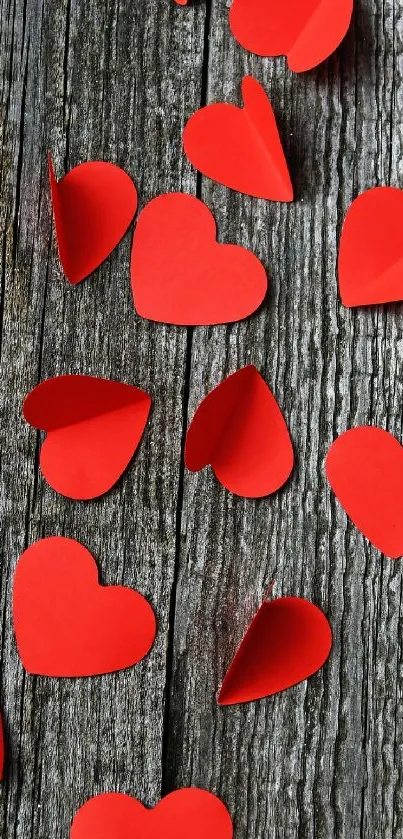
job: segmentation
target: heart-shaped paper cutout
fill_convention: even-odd
[[[80,677],[108,673],[133,666],[148,653],[154,641],[156,630],[155,616],[151,606],[140,593],[122,586],[100,586],[98,579],[98,569],[90,552],[82,545],[74,540],[62,537],[49,537],[32,544],[20,557],[14,576],[13,605],[14,627],[19,655],[26,670],[32,674],[57,677]]]
[[[200,404],[188,429],[185,450],[185,464],[190,471],[198,471],[210,464],[220,484],[237,495],[248,497],[263,497],[275,492],[286,482],[293,468],[293,447],[283,415],[271,391],[254,366],[250,365],[231,375],[213,390]]]
[[[191,163],[205,175],[237,191],[270,200],[288,202],[293,200],[293,190],[272,107],[264,89],[254,78],[249,76],[242,80],[242,95],[244,107],[240,108],[232,104],[220,103],[207,105],[194,113],[185,126],[183,138],[185,152]]]
[[[340,503],[357,528],[383,553],[393,559],[403,556],[403,447],[393,435],[379,427],[363,426],[349,430],[336,439],[329,450],[326,461],[326,471],[329,482]]]
[[[286,55],[290,69],[299,72],[310,70],[328,57],[340,44],[349,28],[353,7],[353,0],[285,0],[233,0],[229,17],[232,34],[245,49],[262,56],[271,56]]]
[[[385,303],[403,300],[403,227],[401,221],[403,213],[403,191],[392,187],[376,187],[363,193],[352,203],[345,220],[341,236],[338,265],[340,294],[343,304],[348,307]]]
[[[4,776],[4,763],[5,755],[4,738],[3,723],[1,713],[0,716],[0,781],[2,781]]]
[[[119,167],[111,163],[100,161],[84,163],[74,168],[59,181],[56,180],[52,160],[48,158],[50,183],[56,234],[60,259],[64,273],[71,284],[77,284],[90,274],[107,258],[123,236],[134,216],[137,208],[137,190],[131,178]]]
[[[173,792],[166,796],[152,809],[147,809],[139,800],[120,793],[108,793],[99,795],[89,800],[78,810],[71,827],[70,839],[163,839],[228,839],[232,839],[233,831],[231,818],[224,804],[213,794],[197,788],[185,788]]]
[[[247,317],[261,304],[267,289],[267,277],[263,265],[253,253],[237,245],[224,245],[216,243],[216,225],[213,215],[205,204],[193,196],[177,193],[160,195],[150,202],[140,214],[133,241],[131,265],[132,288],[137,312],[140,316],[159,322],[181,325],[204,325],[226,323]]]
[[[319,670],[328,658],[332,644],[332,634],[329,622],[321,610],[309,601],[296,597],[286,597],[273,600],[265,600],[252,621],[237,651],[225,676],[218,698],[219,705],[228,705],[252,701],[270,696],[293,686],[304,680]]]
[[[23,412],[26,421],[36,428],[48,432],[40,453],[40,464],[43,475],[53,489],[65,496],[81,500],[94,498],[103,494],[113,486],[126,468],[138,446],[146,424],[152,400],[147,393],[135,387],[118,382],[88,376],[66,375],[46,380],[33,389],[24,400]]]

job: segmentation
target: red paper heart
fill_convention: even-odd
[[[350,307],[399,301],[403,299],[403,229],[401,221],[403,212],[403,191],[390,187],[376,187],[361,194],[352,204],[345,219],[340,244],[338,268],[340,293],[343,304]]]
[[[321,610],[309,601],[295,597],[286,597],[271,601],[265,600],[252,621],[239,647],[225,676],[218,698],[218,704],[225,705],[248,702],[267,697],[291,687],[312,675],[320,669],[328,658],[332,644],[332,634],[329,622]]]
[[[94,498],[108,491],[116,482],[127,466],[138,446],[146,424],[152,400],[147,393],[135,387],[121,383],[89,376],[67,375],[46,380],[33,389],[24,400],[23,412],[26,421],[36,428],[48,432],[40,453],[40,466],[45,478],[53,489],[65,496],[81,500]]]
[[[298,72],[310,70],[328,57],[340,44],[349,28],[353,7],[353,0],[285,0],[233,0],[229,17],[232,34],[244,48],[261,56],[270,56],[287,55],[289,68]]]
[[[237,191],[265,199],[288,202],[293,200],[293,190],[272,107],[264,90],[254,78],[249,76],[242,80],[243,109],[231,104],[220,103],[208,105],[195,112],[185,127],[183,138],[185,153],[193,165],[205,175]]]
[[[131,667],[146,655],[154,642],[156,627],[154,612],[143,596],[134,590],[120,586],[102,587],[98,581],[98,569],[92,556],[86,548],[74,540],[62,537],[49,537],[34,543],[20,556],[14,576],[13,607],[14,627],[19,655],[26,670],[32,674],[59,677],[80,677],[107,673]]]
[[[185,788],[171,793],[163,798],[153,809],[149,810],[139,800],[120,793],[109,793],[96,796],[85,803],[76,814],[71,827],[70,839],[162,839],[190,839],[232,839],[233,832],[231,818],[225,806],[215,795],[197,788]]]
[[[332,445],[326,458],[326,471],[329,482],[340,503],[357,528],[384,554],[395,559],[403,555],[403,448],[393,435],[377,427],[364,426],[352,429],[341,435]]]
[[[49,155],[49,174],[55,226],[60,259],[63,270],[70,283],[77,284],[90,274],[107,258],[123,236],[133,218],[137,208],[137,193],[134,183],[126,173],[116,165],[101,161],[85,163],[74,168],[64,177],[60,181],[56,180],[52,161]]]
[[[261,304],[267,289],[267,277],[263,265],[253,253],[236,245],[221,245],[216,242],[216,225],[213,215],[203,202],[193,196],[177,193],[160,195],[150,202],[140,214],[133,241],[131,267],[132,287],[137,313],[141,316],[155,321],[180,325],[206,325],[232,322],[247,317]]]
[[[4,739],[3,724],[2,717],[0,714],[0,781],[2,781],[4,776],[4,762],[5,756]]]
[[[293,449],[289,433],[281,411],[271,391],[254,366],[250,365],[240,370],[227,378],[204,399],[198,408],[187,432],[185,451],[185,464],[190,471],[198,471],[210,464],[217,478],[223,486],[237,495],[248,497],[261,497],[273,493],[285,483],[293,468]]]

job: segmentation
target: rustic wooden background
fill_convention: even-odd
[[[343,216],[354,195],[371,185],[403,182],[403,8],[400,0],[357,0],[351,29],[339,51],[314,72],[292,75],[283,59],[264,60],[245,53],[229,34],[226,0],[198,0],[184,9],[167,0],[0,0],[0,222],[2,439],[1,454],[1,702],[4,712],[8,757],[0,804],[1,839],[67,839],[73,813],[88,797],[100,791],[121,790],[152,804],[176,786],[198,785],[220,794],[233,814],[236,839],[403,839],[402,566],[380,556],[347,520],[326,484],[322,462],[333,438],[352,424],[374,422],[402,437],[403,361],[403,320],[401,304],[351,312],[339,304],[336,280],[336,247]],[[181,190],[201,196],[216,214],[220,238],[253,248],[268,267],[272,289],[262,309],[247,321],[227,327],[187,329],[159,326],[136,317],[129,284],[130,233],[97,273],[77,288],[70,288],[60,271],[53,237],[46,167],[46,150],[53,150],[58,176],[81,161],[103,158],[122,165],[137,182],[142,204],[162,191]],[[17,656],[10,613],[13,568],[21,551],[39,537],[61,533],[82,541],[99,560],[102,580],[136,587],[153,602],[160,623],[157,643],[145,661],[127,672],[86,680],[53,680],[26,676]],[[56,495],[38,473],[39,437],[21,419],[21,399],[41,379],[68,371],[111,376],[146,388],[154,399],[153,415],[135,461],[114,490],[97,502],[74,503]],[[233,497],[217,483],[209,470],[193,476],[183,470],[181,455],[187,422],[203,395],[224,376],[251,361],[262,371],[282,406],[295,443],[296,466],[289,484],[274,497],[257,502]],[[182,153],[181,134],[185,119],[206,100],[239,102],[241,77],[249,71],[264,83],[275,108],[297,195],[291,207],[241,196],[196,175]],[[219,709],[214,695],[245,627],[273,577],[277,593],[308,596],[328,613],[334,632],[334,649],[324,671],[280,696],[242,707]]]

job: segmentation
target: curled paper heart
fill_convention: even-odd
[[[134,235],[131,264],[132,289],[137,312],[141,316],[155,321],[180,325],[206,325],[232,322],[247,317],[261,304],[267,289],[267,277],[263,265],[253,253],[239,246],[218,244],[216,240],[216,225],[213,215],[205,204],[193,196],[177,193],[160,195],[150,202],[140,214]]]
[[[64,273],[71,284],[77,284],[90,274],[107,258],[123,236],[134,216],[137,208],[137,193],[134,183],[126,173],[116,165],[102,161],[88,162],[75,167],[59,181],[56,180],[52,161],[50,155],[48,161],[52,203],[60,260]]]
[[[163,798],[153,809],[147,809],[139,800],[120,793],[101,794],[89,800],[78,811],[71,825],[70,839],[138,839],[194,839],[232,839],[233,833],[231,818],[225,806],[215,795],[197,788],[185,788],[171,793]]]
[[[148,653],[154,641],[156,630],[155,613],[143,596],[134,590],[120,586],[102,587],[98,581],[98,569],[92,556],[86,548],[74,540],[62,537],[49,537],[34,543],[20,556],[14,576],[13,605],[14,627],[19,655],[26,670],[33,674],[57,677],[81,677],[107,673],[127,668],[137,663]]]
[[[46,380],[33,389],[25,399],[23,407],[24,419],[34,427],[47,432],[47,437],[40,451],[40,466],[45,478],[53,489],[65,496],[81,500],[94,498],[106,492],[114,485],[129,463],[138,446],[146,424],[152,400],[147,393],[135,387],[121,383],[89,376],[65,375]]]
[[[344,509],[355,525],[381,552],[393,559],[403,556],[403,448],[396,438],[388,432],[377,427],[361,426],[347,431],[335,440],[328,453],[326,461],[326,474],[333,491]]]
[[[240,370],[227,378],[204,399],[197,410],[187,432],[185,451],[185,464],[190,471],[198,471],[210,464],[220,484],[237,495],[248,497],[263,497],[276,491],[284,484],[292,471],[294,458],[291,440],[283,415],[271,391],[255,367],[251,365]]]
[[[262,56],[271,56],[286,55],[290,69],[299,72],[310,70],[328,57],[340,44],[349,28],[353,7],[353,0],[275,0],[233,0],[229,17],[232,34],[245,49]]]
[[[341,236],[338,266],[340,295],[343,304],[348,307],[385,303],[403,300],[403,191],[392,187],[376,187],[363,193],[352,203],[345,220]]]
[[[270,601],[265,600],[251,623],[237,651],[225,676],[218,698],[219,705],[228,705],[252,701],[270,696],[293,686],[304,680],[319,670],[328,658],[332,644],[332,634],[329,622],[321,610],[309,601],[296,597],[285,597]]]
[[[185,152],[191,163],[205,175],[235,190],[260,198],[288,202],[293,200],[293,190],[272,107],[263,87],[252,77],[248,76],[242,80],[242,95],[244,107],[240,108],[232,104],[220,103],[207,105],[193,114],[185,127],[183,138]]]

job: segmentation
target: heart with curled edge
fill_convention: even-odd
[[[236,191],[269,200],[288,202],[293,201],[293,190],[272,106],[262,86],[250,75],[242,80],[242,95],[244,107],[240,108],[232,104],[222,103],[210,104],[197,111],[191,116],[184,129],[183,140],[185,153],[195,168],[210,178]]]
[[[229,15],[230,28],[234,37],[245,49],[262,56],[271,56],[286,55],[290,69],[299,72],[309,71],[331,55],[345,37],[350,24],[353,8],[353,0],[275,0],[233,0]]]
[[[259,307],[267,291],[267,276],[262,263],[252,252],[236,245],[219,244],[216,240],[216,224],[212,213],[201,200],[187,194],[169,193],[158,197],[149,202],[140,214],[134,235],[131,262],[132,289],[136,310],[141,317],[160,322],[179,325],[208,325],[232,322],[247,317]]]
[[[76,285],[92,273],[110,255],[128,228],[137,210],[137,190],[131,178],[119,167],[109,162],[97,161],[80,164],[67,173],[67,175],[57,182],[51,157],[48,155],[49,176],[56,234],[60,260],[64,273],[71,284]]]
[[[15,571],[13,595],[13,619],[18,651],[25,669],[31,674],[55,677],[82,677],[108,673],[131,667],[142,659],[152,647],[156,631],[155,615],[148,602],[140,593],[122,586],[100,586],[98,579],[98,569],[90,552],[82,545],[74,540],[63,537],[49,537],[34,543],[21,555]]]
[[[403,300],[403,191],[393,187],[375,187],[359,195],[349,208],[343,227],[340,243],[338,265],[340,297],[344,306],[351,307],[371,305]]]
[[[164,797],[153,809],[148,809],[138,800],[122,793],[106,793],[91,798],[79,809],[72,823],[70,835],[70,839],[132,839],[136,837],[143,839],[188,839],[232,839],[233,831],[231,818],[224,804],[213,794],[197,788],[185,788],[173,792]]]
[[[330,625],[324,613],[316,606],[309,601],[296,597],[287,597],[270,600],[272,585],[262,605],[253,619],[229,667],[218,695],[218,705],[229,705],[253,701],[273,695],[291,687],[306,679],[318,671],[328,659],[332,645],[332,633]]]
[[[398,440],[390,433],[375,426],[361,426],[346,431],[335,440],[329,450],[326,460],[326,474],[331,487],[343,508],[358,529],[386,556],[393,559],[403,556],[403,448]]]
[[[278,490],[288,478],[293,468],[294,459],[292,443],[286,423],[276,400],[269,388],[254,366],[250,365],[231,375],[209,393],[199,406],[188,429],[185,448],[185,464],[190,471],[198,471],[210,464],[219,482],[227,489],[238,496],[253,498],[266,496]]]
[[[23,407],[23,416],[29,424],[48,433],[40,451],[40,467],[45,478],[53,489],[65,496],[79,500],[87,500],[100,496],[111,488],[122,474],[139,445],[147,420],[152,400],[145,391],[127,384],[89,376],[65,375],[46,380],[33,389],[26,397]]]

